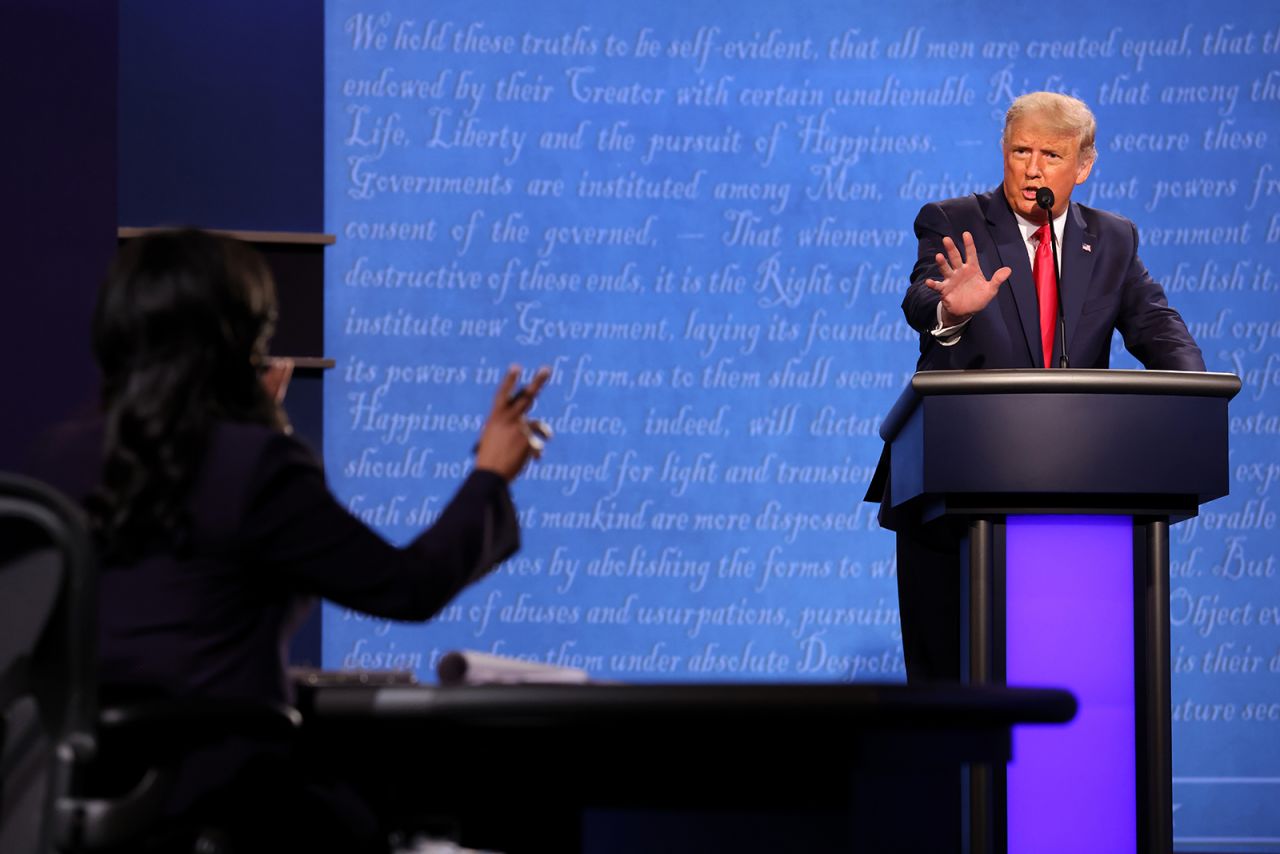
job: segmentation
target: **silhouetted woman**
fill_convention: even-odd
[[[36,473],[85,503],[100,553],[99,655],[102,684],[182,695],[290,699],[285,669],[289,637],[317,596],[382,618],[425,620],[518,547],[518,525],[507,487],[533,453],[526,413],[548,375],[541,370],[524,394],[512,394],[519,372],[513,368],[500,385],[476,451],[475,467],[432,527],[400,549],[388,544],[336,502],[311,451],[290,436],[279,403],[290,367],[267,358],[277,308],[272,279],[260,255],[237,241],[190,229],[145,236],[125,244],[101,289],[93,323],[93,349],[102,374],[101,415],[57,429],[37,457]],[[197,789],[206,790],[245,769],[239,759],[228,767],[201,766]]]

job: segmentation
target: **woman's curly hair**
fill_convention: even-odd
[[[93,320],[93,350],[102,375],[102,402],[105,415],[104,456],[100,483],[87,504],[92,526],[104,557],[115,562],[132,559],[154,548],[184,550],[190,533],[185,501],[196,477],[215,422],[237,421],[284,427],[284,416],[260,382],[276,312],[275,285],[262,256],[240,241],[192,229],[158,232],[129,241],[121,250],[101,288]]]

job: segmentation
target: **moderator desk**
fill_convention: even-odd
[[[954,806],[931,802],[933,791],[949,792],[964,763],[1007,763],[1014,724],[1055,724],[1071,720],[1077,705],[1067,691],[996,686],[909,686],[897,684],[647,684],[525,685],[448,687],[392,686],[300,687],[306,743],[339,773],[360,781],[365,794],[396,816],[444,815],[457,821],[462,843],[511,851],[579,851],[584,810],[613,808],[768,813],[794,825],[808,851],[960,850],[960,828],[946,817],[959,814]]]

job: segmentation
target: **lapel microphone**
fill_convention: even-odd
[[[1056,235],[1053,225],[1053,214],[1052,209],[1055,202],[1054,192],[1049,187],[1040,187],[1036,192],[1036,204],[1046,212],[1049,224],[1049,230],[1051,242],[1051,254],[1053,258],[1057,298],[1057,311],[1059,323],[1059,336],[1060,360],[1059,367],[1063,369],[1068,368],[1068,360],[1067,356],[1065,316],[1062,299],[1062,285],[1058,259]]]

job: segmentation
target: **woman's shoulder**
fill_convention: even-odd
[[[258,424],[234,422],[218,422],[210,436],[202,468],[203,480],[224,484],[235,489],[253,488],[272,478],[281,470],[294,468],[319,469],[319,463],[315,454],[304,442],[273,427]]]
[[[275,454],[291,452],[310,454],[309,449],[300,441],[272,426],[248,422],[218,421],[210,433],[207,454],[211,462],[231,463],[238,459],[256,461],[265,454]]]
[[[216,423],[209,436],[204,455],[190,494],[188,507],[199,534],[215,541],[234,538],[269,484],[279,479],[284,472],[319,470],[315,457],[303,443],[270,426],[227,421]]]

